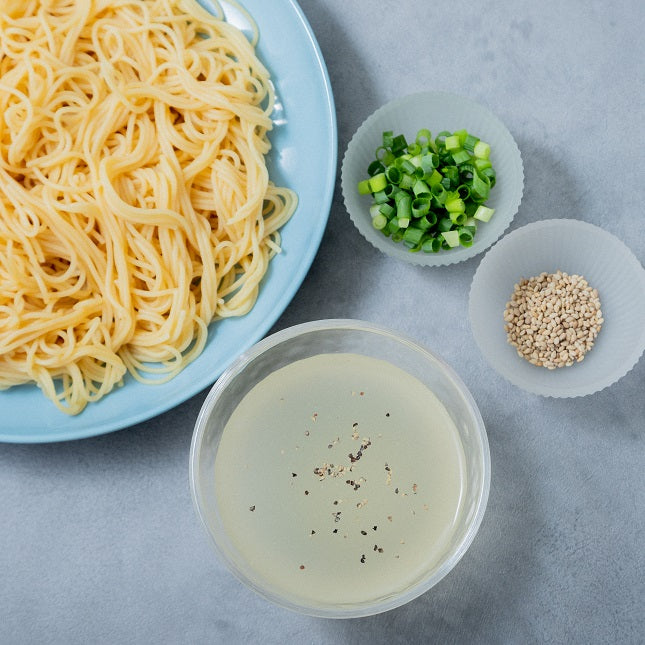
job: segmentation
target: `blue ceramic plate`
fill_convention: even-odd
[[[258,300],[251,312],[244,317],[219,321],[211,326],[208,342],[202,355],[170,382],[160,385],[143,385],[130,378],[99,402],[91,404],[79,415],[71,417],[61,412],[34,386],[19,386],[0,392],[0,441],[32,443],[79,439],[121,429],[155,416],[181,403],[213,383],[230,362],[267,333],[292,299],[308,271],[318,249],[328,218],[335,183],[337,154],[337,130],[333,97],[327,71],[315,37],[302,11],[294,0],[243,0],[243,4],[256,21],[260,32],[258,55],[270,71],[276,88],[277,98],[274,129],[271,134],[273,149],[268,159],[271,179],[277,184],[288,186],[298,192],[299,204],[296,213],[282,230],[283,253],[273,259],[262,284]],[[244,29],[248,27],[242,14],[222,1],[229,21]]]

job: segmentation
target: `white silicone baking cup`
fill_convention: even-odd
[[[399,98],[381,107],[364,121],[349,142],[341,167],[341,185],[345,206],[353,222],[363,236],[378,249],[391,256],[410,263],[429,266],[445,265],[463,261],[484,251],[501,236],[513,220],[522,198],[524,183],[523,165],[520,152],[511,134],[501,121],[489,110],[467,98],[446,92],[422,92]],[[496,210],[490,222],[479,224],[473,245],[468,248],[461,246],[435,253],[411,252],[403,244],[394,242],[372,227],[369,211],[372,196],[358,194],[357,183],[367,177],[367,168],[375,158],[375,151],[382,143],[382,133],[390,129],[396,134],[403,134],[411,141],[421,127],[429,129],[434,137],[443,130],[454,131],[463,128],[491,145],[491,160],[498,179],[486,204]]]
[[[510,233],[491,248],[482,260],[475,274],[470,291],[469,312],[472,333],[482,353],[495,370],[515,385],[534,394],[559,398],[586,396],[612,385],[632,369],[645,349],[645,271],[635,256],[622,241],[601,228],[582,221],[570,219],[550,219],[529,224]],[[558,270],[584,276],[591,287],[598,290],[604,322],[594,345],[582,361],[571,366],[550,370],[533,365],[518,355],[516,349],[508,343],[504,325],[503,314],[518,279],[536,276],[543,272],[553,273]]]

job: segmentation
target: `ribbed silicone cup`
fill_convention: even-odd
[[[582,221],[570,219],[550,219],[529,224],[506,235],[483,258],[475,274],[470,291],[469,312],[472,332],[481,351],[493,368],[515,385],[534,394],[560,398],[586,396],[612,385],[634,367],[645,349],[645,271],[635,256],[622,241],[601,228]],[[604,322],[593,347],[581,362],[572,366],[550,370],[533,365],[518,355],[515,348],[508,343],[504,325],[503,314],[518,279],[536,276],[543,272],[553,273],[558,270],[584,276],[591,287],[598,290]]]
[[[364,121],[349,142],[341,167],[341,187],[346,208],[353,222],[363,236],[379,250],[398,259],[415,264],[433,266],[450,264],[463,261],[484,251],[501,236],[513,220],[522,198],[524,183],[523,165],[520,152],[510,132],[492,112],[471,100],[454,94],[442,92],[422,92],[399,98],[381,107]],[[369,212],[371,196],[358,194],[357,183],[366,178],[368,165],[375,159],[375,151],[382,143],[382,131],[392,130],[396,134],[403,134],[411,142],[421,128],[430,129],[433,137],[443,130],[465,129],[491,145],[491,161],[496,172],[497,183],[492,190],[486,205],[496,210],[490,222],[479,224],[474,243],[470,248],[458,247],[436,253],[410,252],[403,244],[395,243],[373,228]]]

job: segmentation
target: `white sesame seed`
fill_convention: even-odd
[[[538,276],[527,279],[523,278],[514,285],[514,290],[504,312],[504,326],[508,342],[517,349],[517,354],[536,365],[551,369],[572,365],[575,361],[580,362],[592,347],[603,322],[597,290],[590,287],[584,277],[577,274],[571,275],[558,271],[552,274],[543,272]]]

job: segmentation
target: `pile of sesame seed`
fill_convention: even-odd
[[[591,349],[604,321],[597,290],[591,288],[584,277],[576,274],[570,275],[559,270],[555,273],[542,273],[538,276],[520,280],[514,287],[514,291],[504,313],[505,328],[508,342],[516,348],[519,355],[535,365],[552,369],[572,365],[583,360],[586,353]]]

